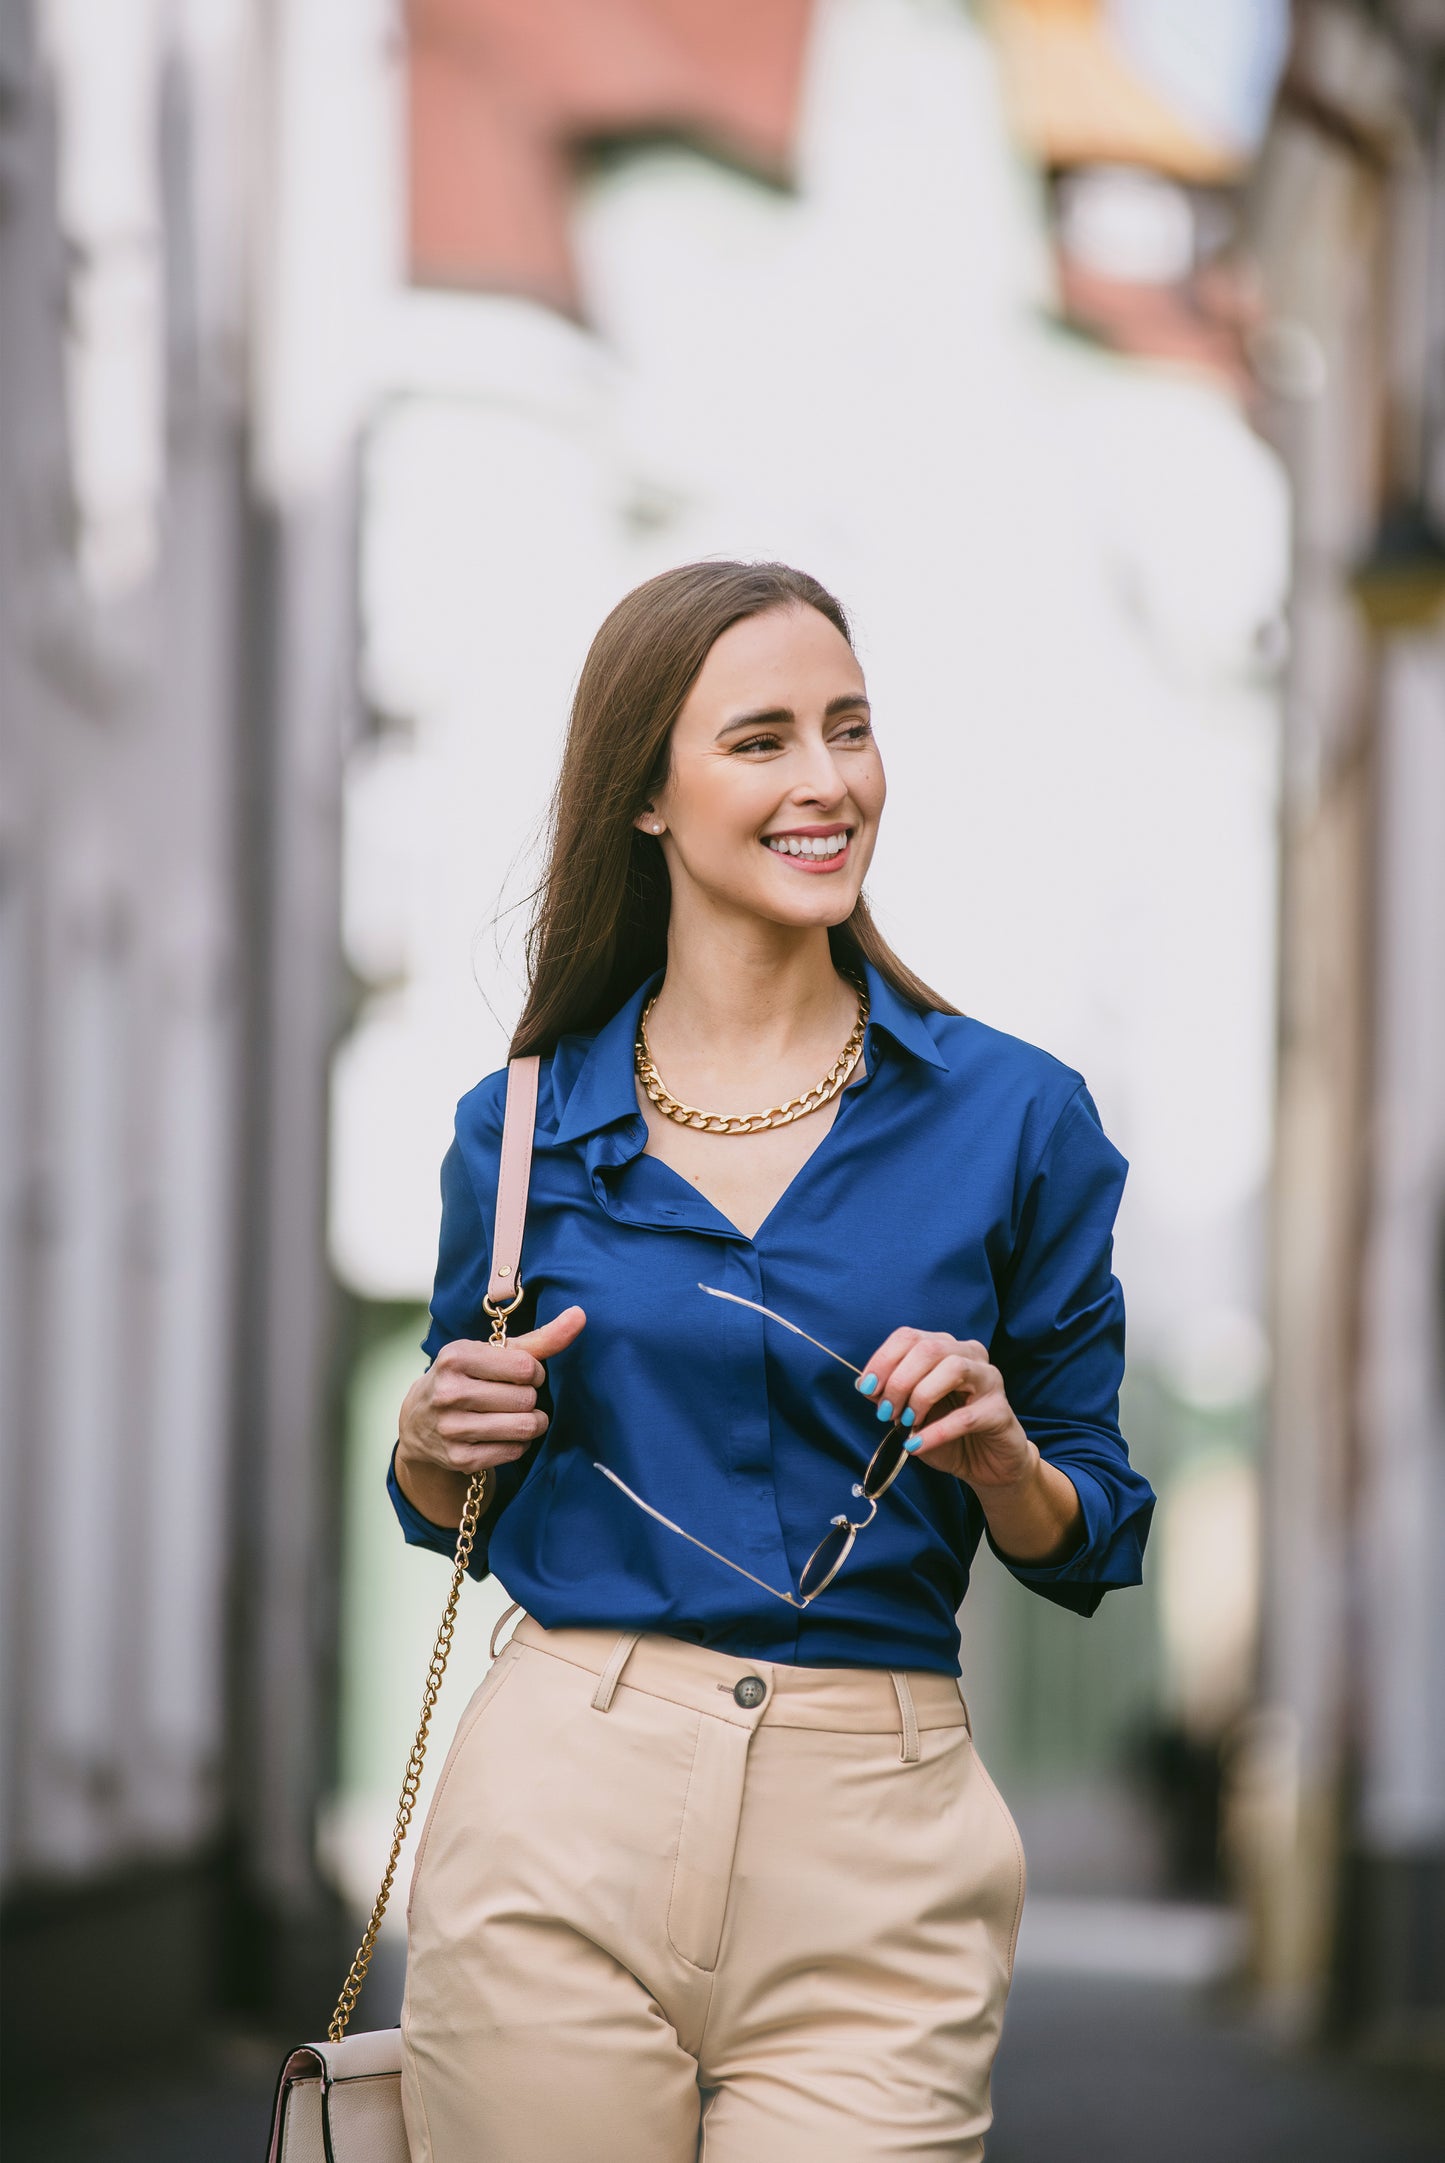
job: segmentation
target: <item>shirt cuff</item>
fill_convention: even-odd
[[[984,1518],[984,1537],[995,1556],[1018,1581],[1047,1600],[1087,1619],[1096,1612],[1110,1586],[1091,1577],[1090,1565],[1102,1559],[1114,1532],[1114,1512],[1104,1489],[1090,1473],[1072,1464],[1059,1465],[1075,1486],[1084,1520],[1080,1538],[1064,1557],[1054,1562],[1032,1564],[1009,1557],[998,1546]]]
[[[407,1544],[422,1547],[455,1561],[459,1528],[442,1528],[425,1517],[409,1500],[402,1489],[396,1473],[396,1454],[399,1443],[394,1445],[388,1467],[387,1490]],[[468,1567],[468,1574],[480,1582],[490,1573],[488,1557],[490,1528],[485,1516],[479,1525]]]
[[[1101,1552],[1111,1528],[1112,1519],[1109,1501],[1097,1480],[1087,1472],[1073,1465],[1055,1465],[1070,1479],[1076,1490],[1083,1515],[1083,1528],[1078,1540],[1063,1558],[1050,1563],[1030,1563],[1009,1557],[997,1545],[985,1517],[984,1526],[987,1543],[999,1561],[1023,1582],[1044,1584],[1070,1577],[1092,1553]]]

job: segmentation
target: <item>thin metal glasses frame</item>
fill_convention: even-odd
[[[851,1494],[868,1505],[868,1515],[856,1523],[844,1512],[829,1520],[829,1530],[800,1571],[797,1591],[780,1591],[694,1536],[640,1497],[611,1469],[594,1460],[594,1467],[648,1516],[783,1602],[802,1611],[832,1583],[847,1559],[859,1534],[868,1528],[877,1513],[878,1504],[908,1460],[900,1420],[894,1419],[885,1431],[860,1481],[853,1482]],[[809,1342],[857,1376],[863,1370],[777,1312],[740,1295],[699,1282],[698,1288],[711,1295],[751,1309]],[[810,1575],[819,1580],[810,1586]]]

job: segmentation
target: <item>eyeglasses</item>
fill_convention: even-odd
[[[831,1518],[828,1531],[803,1566],[796,1592],[779,1590],[693,1536],[640,1497],[610,1468],[594,1461],[595,1468],[650,1517],[778,1599],[803,1610],[832,1583],[852,1549],[857,1536],[874,1520],[879,1502],[909,1459],[899,1419],[889,1424],[860,1481],[853,1483],[852,1496],[866,1503],[869,1514],[856,1523],[845,1513]],[[751,1309],[802,1338],[858,1376],[862,1370],[786,1318],[750,1299],[701,1283],[698,1288],[713,1296]]]

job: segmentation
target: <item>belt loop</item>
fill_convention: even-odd
[[[510,1618],[522,1611],[522,1602],[512,1602],[500,1615],[492,1630],[490,1642],[490,1658],[495,1661],[498,1650],[497,1640],[502,1630]]]
[[[963,1710],[965,1726],[972,1741],[972,1731],[971,1718],[964,1689],[961,1673],[955,1680]]]
[[[900,1755],[903,1762],[916,1762],[919,1758],[919,1734],[913,1697],[904,1673],[897,1671],[890,1671],[899,1707],[901,1723],[901,1744]]]
[[[605,1713],[609,1708],[617,1685],[627,1661],[639,1639],[640,1632],[620,1635],[599,1678],[597,1687],[591,1702],[594,1709]]]

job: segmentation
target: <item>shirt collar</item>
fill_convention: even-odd
[[[634,1045],[638,1018],[645,1001],[660,984],[664,971],[660,968],[650,974],[593,1037],[583,1056],[565,1103],[558,1105],[557,1141],[569,1142],[625,1117],[641,1117],[634,1079]]]
[[[901,1047],[918,1058],[944,1071],[948,1071],[948,1064],[930,1030],[927,1017],[902,997],[871,963],[865,961],[863,965],[870,996],[870,1032],[875,1026],[885,1029]]]
[[[634,1078],[634,1045],[638,1018],[645,1002],[659,986],[664,972],[661,967],[648,976],[594,1036],[584,1055],[564,1104],[558,1106],[557,1142],[569,1142],[625,1118],[640,1117]],[[881,1027],[908,1053],[946,1072],[948,1065],[930,1031],[926,1017],[900,996],[871,963],[864,960],[863,968],[870,995],[868,1034]]]

